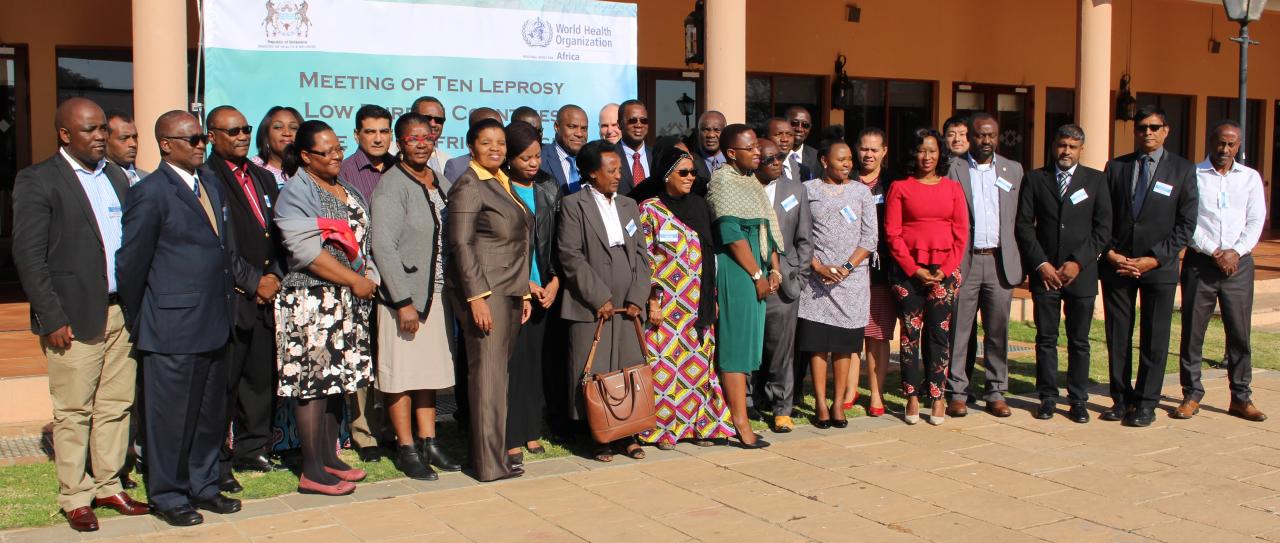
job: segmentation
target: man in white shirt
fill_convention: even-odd
[[[1267,418],[1251,401],[1251,370],[1250,333],[1254,283],[1254,264],[1251,253],[1259,240],[1266,217],[1264,187],[1258,171],[1234,161],[1243,140],[1239,125],[1231,120],[1219,121],[1212,132],[1209,157],[1196,166],[1197,184],[1200,196],[1195,230],[1185,256],[1180,282],[1182,290],[1182,332],[1180,350],[1180,380],[1184,396],[1183,403],[1170,414],[1174,419],[1190,419],[1197,413],[1205,392],[1201,379],[1202,352],[1205,334],[1216,305],[1220,305],[1226,338],[1226,366],[1230,384],[1230,414],[1257,423]]]

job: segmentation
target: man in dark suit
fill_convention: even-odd
[[[813,178],[809,167],[795,160],[787,160],[793,158],[792,152],[797,141],[793,127],[785,118],[775,117],[767,121],[765,127],[765,137],[774,141],[780,151],[784,156],[782,160],[782,178],[802,183]]]
[[[234,318],[235,326],[231,336],[226,393],[227,424],[232,428],[232,446],[223,445],[219,460],[219,487],[227,493],[243,490],[231,470],[265,472],[277,469],[268,459],[275,386],[275,337],[273,301],[285,273],[281,263],[284,257],[273,223],[272,205],[278,192],[271,174],[247,160],[251,139],[251,129],[243,115],[232,106],[219,106],[209,112],[205,125],[214,151],[200,169],[200,177],[209,183],[222,182],[217,186],[226,201],[228,228],[235,230],[234,245],[229,246],[236,293]]]
[[[793,162],[793,166],[797,164],[807,167],[813,178],[821,178],[824,172],[816,149],[807,143],[809,135],[814,126],[810,112],[803,106],[796,105],[788,109],[785,116],[793,129],[795,137],[795,143],[791,156],[788,160]]]
[[[650,122],[645,104],[633,99],[622,102],[619,108],[622,131],[622,140],[616,146],[618,154],[624,161],[621,168],[622,176],[617,193],[626,196],[637,186],[650,176],[654,158],[647,148],[646,141],[649,132]]]
[[[692,192],[705,197],[712,173],[726,162],[720,146],[720,136],[727,122],[723,114],[715,110],[708,110],[699,116],[695,141],[690,147],[697,176]]]
[[[1178,255],[1190,240],[1196,226],[1198,195],[1194,164],[1162,147],[1169,132],[1166,115],[1158,106],[1144,106],[1135,117],[1136,152],[1112,159],[1106,167],[1113,212],[1112,238],[1100,267],[1110,369],[1110,390],[1114,406],[1100,417],[1109,421],[1121,420],[1128,426],[1149,426],[1154,420],[1154,409],[1160,398],[1168,355],[1173,304],[1179,273]],[[1135,303],[1140,295],[1142,301],[1139,364],[1136,383],[1130,384],[1132,373],[1132,339]]]
[[[232,327],[232,277],[227,249],[235,235],[223,220],[227,213],[217,181],[198,178],[207,140],[194,116],[182,111],[171,111],[160,116],[154,128],[163,161],[156,171],[129,190],[124,210],[122,244],[117,254],[116,275],[126,321],[143,364],[148,492],[150,500],[161,518],[173,526],[189,526],[204,522],[195,507],[226,515],[240,510],[240,502],[220,494],[218,484],[218,454],[227,429],[225,413],[227,373],[224,352]]]
[[[123,490],[118,474],[124,464],[129,441],[130,407],[134,402],[137,365],[119,304],[114,271],[121,232],[121,205],[129,183],[121,169],[106,160],[107,121],[101,107],[86,98],[69,98],[58,107],[55,119],[60,149],[53,157],[18,172],[14,188],[13,258],[24,291],[30,303],[31,329],[38,337],[48,363],[48,376],[53,408],[53,444],[59,488],[58,503],[73,530],[94,532],[99,527],[91,506],[108,506],[130,516],[148,513],[147,505],[135,501]],[[92,469],[85,467],[91,457]]]
[[[588,121],[585,111],[577,105],[568,104],[558,110],[554,124],[555,136],[553,145],[542,146],[542,156],[541,169],[551,175],[566,194],[572,194],[581,189],[581,176],[577,169],[575,157],[587,140]]]
[[[960,182],[966,197],[970,214],[970,238],[960,269],[962,284],[957,290],[954,316],[952,360],[947,384],[948,405],[947,416],[959,417],[968,413],[966,403],[973,395],[970,379],[972,368],[968,363],[969,338],[976,325],[977,312],[981,311],[984,334],[983,356],[986,378],[984,398],[987,412],[998,417],[1009,417],[1011,413],[1004,396],[1008,388],[1007,335],[1013,289],[1023,281],[1022,261],[1014,232],[1023,168],[1019,163],[997,154],[999,127],[993,115],[979,112],[970,117],[969,131],[970,147],[968,157],[950,162],[948,177]]]
[[[1058,357],[1057,349],[1060,315],[1065,312],[1068,353],[1068,419],[1078,423],[1088,423],[1089,415],[1087,409],[1090,354],[1089,335],[1097,289],[1097,261],[1111,239],[1111,203],[1105,175],[1100,171],[1078,164],[1085,139],[1084,131],[1078,125],[1068,124],[1057,128],[1054,144],[1056,163],[1029,172],[1023,182],[1017,218],[1016,235],[1026,269],[1030,271],[1036,329],[1036,382],[1041,404],[1034,416],[1045,421],[1052,417],[1059,394],[1057,383]]]
[[[791,432],[795,425],[791,420],[797,373],[802,383],[804,372],[795,368],[795,335],[799,306],[798,302],[813,251],[811,240],[812,220],[806,190],[802,183],[783,176],[783,163],[788,155],[772,140],[762,138],[758,140],[762,155],[756,178],[764,185],[778,219],[787,253],[779,258],[781,279],[778,291],[767,297],[762,367],[748,381],[748,400],[758,407],[771,409],[773,415],[772,426],[774,432],[782,433]]]
[[[125,173],[131,187],[151,172],[136,168],[136,160],[138,145],[138,132],[132,117],[122,112],[114,111],[107,114],[108,125],[107,158],[121,168]]]

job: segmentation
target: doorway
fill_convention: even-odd
[[[1031,157],[1033,106],[1033,87],[967,83],[955,83],[953,93],[953,106],[954,114],[959,115],[971,114],[980,111],[989,113],[997,119],[1000,129],[998,153],[1007,158],[1018,161],[1027,169],[1032,164]]]

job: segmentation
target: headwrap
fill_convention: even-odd
[[[715,243],[711,222],[711,212],[706,200],[697,194],[689,193],[679,197],[671,196],[665,189],[658,193],[657,197],[672,213],[677,219],[695,231],[702,249],[701,270],[700,276],[703,293],[699,300],[698,315],[695,327],[704,328],[714,323],[716,297],[708,294],[715,288],[716,282],[715,260],[711,250]],[[662,173],[661,177],[655,176],[650,178],[664,183],[680,162],[685,159],[692,160],[692,156],[676,148],[672,148],[670,152],[660,155],[653,171]]]
[[[779,253],[785,253],[783,239],[775,212],[762,185],[754,175],[742,175],[729,164],[713,173],[709,185],[707,198],[714,219],[729,216],[741,219],[762,219],[767,221],[769,227],[760,231],[760,246],[762,252],[766,252],[768,247],[766,235],[772,239]]]

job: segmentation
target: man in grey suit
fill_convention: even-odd
[[[818,155],[818,150],[811,146],[806,144],[810,132],[814,126],[810,112],[803,106],[796,105],[788,109],[786,113],[786,119],[791,124],[795,137],[795,145],[791,151],[792,155],[788,160],[808,168],[813,178],[822,178],[823,170]]]
[[[1012,415],[1003,396],[1008,389],[1007,341],[1009,313],[1013,290],[1023,279],[1021,257],[1014,233],[1019,192],[1023,177],[1022,165],[996,153],[999,131],[997,119],[981,111],[971,117],[969,127],[970,148],[967,157],[952,159],[948,176],[960,182],[967,200],[970,214],[970,242],[960,268],[962,284],[957,294],[953,331],[953,349],[947,386],[948,416],[961,417],[967,414],[966,402],[972,398],[970,379],[971,368],[966,362],[969,346],[968,339],[975,325],[977,311],[981,311],[984,328],[983,356],[986,378],[984,398],[987,412],[1000,418]]]
[[[796,384],[803,382],[804,368],[795,368],[795,335],[802,281],[813,251],[810,235],[812,227],[812,220],[805,188],[801,182],[783,177],[783,162],[787,156],[773,140],[763,138],[758,140],[762,155],[760,167],[756,172],[757,179],[764,185],[780,224],[784,246],[790,250],[780,259],[782,280],[778,291],[766,297],[766,317],[762,367],[748,382],[750,398],[757,407],[769,406],[773,414],[772,431],[779,433],[790,432],[794,427],[791,417]]]
[[[780,162],[782,170],[782,178],[802,183],[812,178],[812,173],[808,166],[796,160],[792,160],[792,152],[797,141],[794,129],[786,119],[781,117],[770,118],[766,123],[763,137],[768,139],[775,143],[781,157]],[[762,155],[766,158],[772,155]]]
[[[132,117],[122,112],[112,111],[107,114],[107,121],[108,133],[106,151],[107,159],[119,166],[125,173],[131,187],[151,172],[136,168],[136,161],[138,146],[138,132]]]

